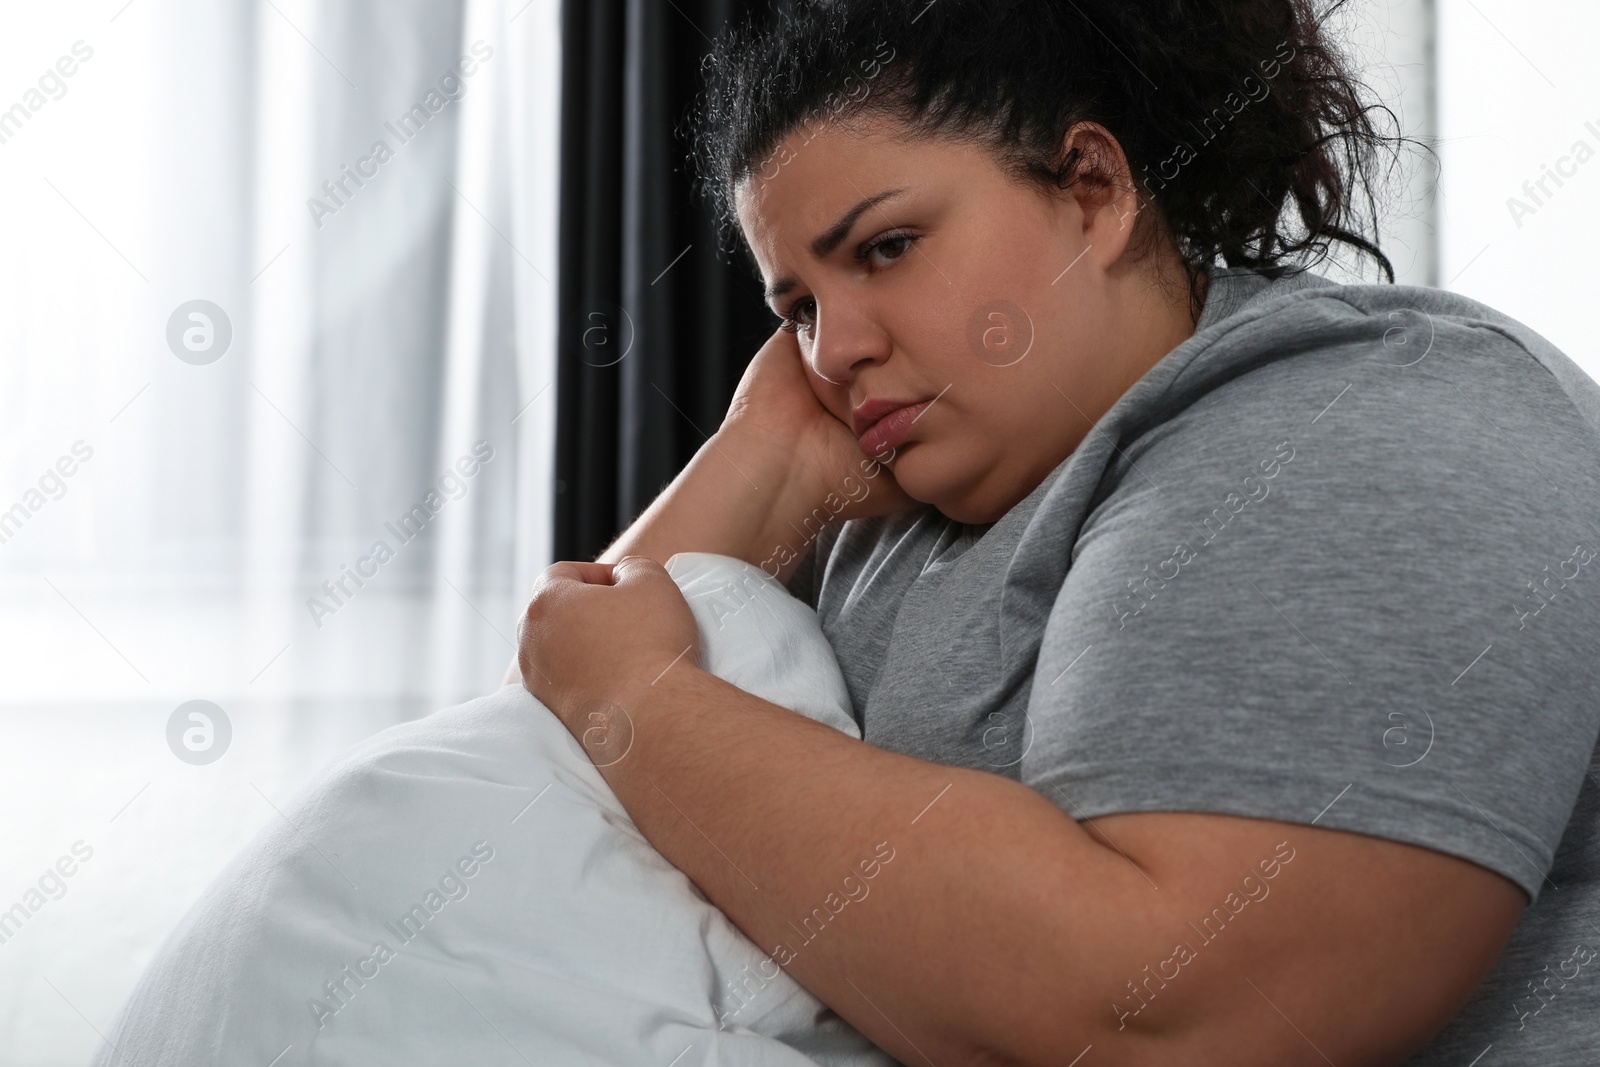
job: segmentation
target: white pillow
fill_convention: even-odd
[[[124,1007],[98,1064],[217,1065],[563,1064],[893,1067],[892,1060],[782,971],[640,835],[600,774],[560,723],[519,685],[381,732],[346,755],[236,857],[169,936]],[[667,561],[699,624],[703,666],[738,686],[858,737],[842,676],[813,613],[757,567],[728,557],[685,552]]]
[[[728,556],[685,551],[670,558],[665,565],[695,615],[701,640],[701,667],[748,692],[860,739],[860,728],[852,714],[847,686],[813,609],[791,596],[783,584],[756,566]]]

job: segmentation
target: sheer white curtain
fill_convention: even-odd
[[[10,700],[403,698],[423,707],[465,698],[493,685],[509,657],[516,595],[547,555],[553,330],[555,82],[557,39],[546,0],[524,11],[492,0],[324,5],[298,0],[230,3],[139,0],[98,13],[12,8],[6,70],[44,73],[66,56],[77,70],[0,145],[0,182],[14,205],[0,281],[1,508],[14,508],[0,548],[6,603],[0,665]],[[220,307],[232,339],[215,362],[185,363],[167,344],[169,317],[194,299]],[[93,457],[29,493],[76,441]],[[381,541],[393,559],[372,558]]]
[[[494,689],[511,655],[517,609],[549,553],[560,42],[558,0],[130,0],[0,7],[0,191],[7,206],[0,234],[0,882],[0,944],[0,1063],[31,1065],[84,1063],[160,940],[230,857],[336,754],[376,729]],[[198,698],[221,708],[232,730],[224,756],[206,765],[185,761],[167,733],[177,706]],[[76,845],[93,853],[60,888],[39,879]]]

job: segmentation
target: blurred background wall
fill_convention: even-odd
[[[648,107],[657,83],[683,86],[733,5],[637,0],[563,6],[555,0],[109,0],[70,5],[0,3],[0,510],[0,723],[0,912],[23,900],[60,856],[93,851],[25,921],[0,932],[0,1064],[82,1064],[161,938],[228,858],[337,753],[379,728],[494,689],[510,656],[523,592],[556,553],[593,555],[715,427],[720,403],[771,324],[715,264],[705,225],[682,196],[684,176],[640,175],[638,145],[656,145],[651,165],[671,171],[676,107]],[[1600,375],[1587,250],[1600,241],[1600,75],[1587,53],[1600,37],[1600,8],[1550,0],[1360,0],[1334,16],[1378,95],[1437,156],[1413,156],[1386,205],[1387,246],[1404,282],[1457,289],[1522,319]],[[610,303],[654,352],[618,371],[608,352],[583,350],[597,301]],[[563,79],[563,36],[583,47],[582,79]],[[730,286],[717,302],[663,315],[716,286]],[[703,325],[715,344],[697,349],[696,310],[727,316]]]

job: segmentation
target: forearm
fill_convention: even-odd
[[[691,461],[635,521],[598,556],[596,561],[613,563],[628,555],[644,555],[663,563],[679,551],[712,552],[743,559],[786,581],[799,562],[798,558],[781,562],[774,558],[773,545],[795,539],[787,524],[807,509],[789,506],[792,457],[721,429],[703,444]]]
[[[1102,846],[1047,800],[1022,784],[982,771],[951,768],[875,748],[751,695],[704,672],[679,663],[628,705],[635,735],[625,757],[601,770],[641,831],[769,956],[841,1015],[904,1063],[972,1064],[998,1052],[1064,1063],[1115,1026],[1107,1005],[1121,990],[1120,968],[1147,946],[1129,930],[1151,888],[1131,862]],[[758,993],[746,993],[752,1014],[762,1010]],[[1043,1047],[1021,1048],[1042,1033],[1049,1035]]]

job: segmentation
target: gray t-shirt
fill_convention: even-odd
[[[1600,1062],[1600,387],[1551,344],[1517,321],[1464,297],[1422,287],[1339,285],[1309,272],[1276,279],[1241,269],[1216,271],[1197,330],[1125,394],[1070,457],[994,524],[954,523],[931,507],[825,526],[788,587],[816,609],[839,658],[867,742],[915,757],[1003,774],[1035,788],[1076,819],[1129,811],[1205,811],[1312,824],[1414,843],[1474,861],[1516,882],[1532,900],[1499,962],[1463,1011],[1408,1066],[1465,1065],[1493,1045],[1480,1067],[1517,1063],[1578,1067]]]

